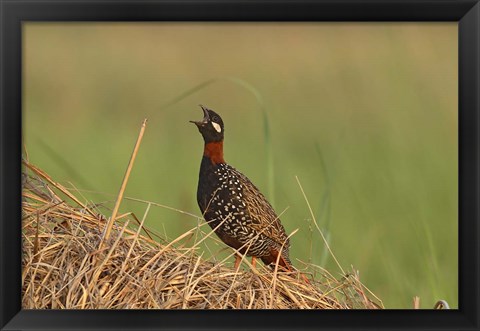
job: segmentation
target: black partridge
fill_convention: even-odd
[[[208,108],[201,106],[204,114],[203,121],[192,121],[198,128],[204,139],[204,150],[200,168],[197,195],[197,201],[204,218],[222,241],[237,250],[241,254],[252,256],[252,265],[255,266],[256,258],[260,258],[267,265],[274,265],[278,261],[278,265],[289,271],[293,270],[289,257],[289,240],[281,223],[273,208],[264,196],[246,176],[225,162],[223,154],[224,124],[220,116]],[[238,268],[241,258],[237,253],[234,268]]]

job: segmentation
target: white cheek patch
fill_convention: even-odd
[[[219,133],[222,131],[221,127],[218,123],[212,122],[212,124],[215,130]]]

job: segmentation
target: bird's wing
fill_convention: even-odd
[[[236,169],[232,168],[232,170],[236,172],[236,177],[240,179],[242,191],[242,201],[245,202],[245,208],[251,221],[250,225],[256,232],[260,232],[287,249],[289,248],[289,241],[284,228],[273,208],[262,193],[258,189],[250,180]]]

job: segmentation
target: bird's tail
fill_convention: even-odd
[[[288,256],[288,252],[284,251],[279,255],[279,251],[272,248],[270,256],[262,257],[262,261],[267,265],[271,265],[274,268],[277,263],[278,260],[278,266],[285,271],[290,272],[298,272],[302,279],[308,284],[310,284],[310,283],[305,275],[297,270],[293,265],[290,260]]]

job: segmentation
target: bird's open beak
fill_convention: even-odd
[[[202,108],[204,115],[202,121],[188,121],[195,124],[199,127],[204,125],[209,122],[209,118],[210,120],[207,108],[202,105],[198,105]]]

